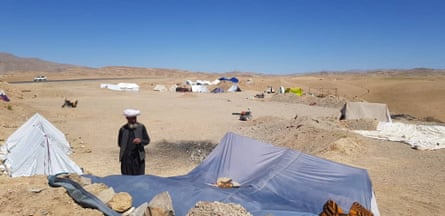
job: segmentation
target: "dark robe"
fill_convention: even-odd
[[[140,123],[136,123],[136,127],[132,128],[127,124],[121,127],[119,131],[118,144],[120,148],[120,152],[119,157],[121,164],[121,173],[124,175],[145,175],[145,152],[144,147],[150,143],[150,138],[144,125]],[[141,138],[141,144],[135,144],[131,141],[135,138]]]

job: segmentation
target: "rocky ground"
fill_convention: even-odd
[[[217,144],[226,132],[230,131],[279,146],[290,148],[349,165],[367,169],[373,183],[381,215],[441,215],[445,208],[442,204],[445,192],[444,180],[445,176],[445,152],[441,150],[435,151],[421,151],[412,149],[407,144],[371,139],[360,136],[350,131],[357,129],[375,129],[376,122],[369,120],[357,120],[339,121],[336,116],[344,102],[353,98],[340,96],[353,91],[362,94],[363,88],[351,85],[361,80],[354,80],[347,84],[336,81],[311,78],[298,78],[295,85],[308,86],[317,83],[335,83],[341,95],[324,97],[266,94],[264,98],[253,97],[262,91],[245,91],[240,93],[215,95],[211,94],[156,93],[146,89],[137,94],[116,93],[97,88],[101,82],[88,81],[73,83],[8,84],[4,82],[0,84],[0,88],[8,92],[12,102],[0,104],[0,144],[35,112],[41,113],[65,133],[75,152],[70,157],[88,172],[99,176],[119,174],[119,163],[116,158],[118,151],[115,138],[117,129],[123,122],[121,111],[128,106],[142,107],[141,121],[146,122],[154,141],[147,149],[147,173],[162,176],[184,175],[198,165]],[[0,215],[104,215],[99,211],[81,207],[70,198],[64,188],[50,187],[45,176],[10,178],[6,176],[0,176]],[[208,203],[202,202],[189,211],[194,215],[250,215],[242,207],[234,203]],[[439,124],[442,115],[424,114],[433,118],[427,119],[413,117],[420,116],[419,112],[408,113],[403,110],[405,99],[401,100],[400,104],[395,104],[403,95],[390,100],[398,110],[395,114],[403,113],[395,120],[421,124]],[[77,109],[63,109],[59,106],[63,103],[64,97],[78,98],[80,102]],[[248,121],[240,121],[232,113],[248,109],[252,109],[252,118]],[[375,99],[373,83],[380,88],[383,80],[365,80],[371,94],[365,92],[366,97]],[[144,87],[151,87],[155,81],[149,79],[141,81]],[[255,85],[260,85],[263,79],[255,77]],[[290,82],[291,79],[277,80],[273,82]],[[166,85],[171,81],[162,80]],[[391,84],[398,81],[391,79]]]

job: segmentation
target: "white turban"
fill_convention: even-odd
[[[123,112],[124,116],[129,117],[134,117],[140,115],[140,111],[135,109],[125,109]]]

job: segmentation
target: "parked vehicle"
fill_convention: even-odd
[[[35,77],[33,81],[36,82],[38,82],[47,81],[47,77],[42,75]]]

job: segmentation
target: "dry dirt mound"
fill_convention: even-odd
[[[361,145],[361,144],[358,140],[353,137],[345,137],[347,138],[342,138],[332,143],[317,153],[318,156],[339,162],[346,162],[345,158],[351,158],[355,156],[356,155],[361,155],[362,153],[366,151],[366,147]]]
[[[35,215],[39,216],[48,215],[74,215],[97,216],[102,216],[103,214],[99,211],[91,209],[83,208],[72,200],[63,187],[58,188],[50,187],[46,176],[37,176],[12,178],[4,176],[0,176],[0,196],[1,216],[12,215]]]
[[[309,105],[320,106],[325,107],[336,108],[340,109],[346,102],[346,99],[340,97],[334,96],[319,97],[308,95],[298,96],[294,94],[286,93],[284,94],[276,94],[272,96],[269,100],[272,101],[290,103],[299,103]]]
[[[343,127],[348,129],[351,130],[376,130],[378,123],[378,121],[370,119],[356,119],[354,120],[344,120],[340,121],[340,123]]]
[[[348,159],[355,158],[368,152],[368,146],[361,143],[358,135],[350,131],[352,128],[369,129],[375,129],[375,121],[359,120],[350,122],[346,122],[331,118],[319,118],[319,119],[304,117],[298,117],[295,119],[280,119],[268,117],[252,120],[249,124],[242,128],[238,128],[239,133],[271,144],[296,150],[331,160],[348,164]]]
[[[275,145],[301,151],[307,153],[315,153],[320,151],[338,139],[348,136],[349,132],[345,130],[340,129],[338,120],[331,118],[320,118],[318,119],[306,117],[299,117],[292,119],[280,119],[273,117],[263,117],[252,120],[244,127],[238,129],[240,134]]]

